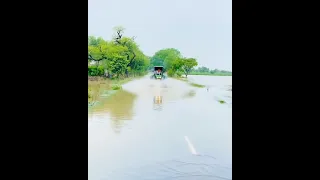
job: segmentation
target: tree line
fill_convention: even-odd
[[[111,41],[107,41],[100,37],[88,36],[88,76],[106,76],[110,78],[113,77],[127,77],[131,75],[135,76],[145,74],[150,66],[150,58],[143,53],[135,41],[135,37],[127,37],[123,35],[125,29],[120,26],[114,28],[115,34]]]
[[[208,68],[204,66],[203,66],[192,70],[190,74],[195,75],[212,75],[227,76],[232,76],[232,72],[230,71],[216,69],[212,69],[214,70]]]
[[[187,77],[195,66],[199,65],[198,64],[197,60],[194,58],[183,57],[179,50],[178,50],[174,48],[167,48],[158,51],[152,56],[150,60],[150,64],[153,66],[163,66],[168,75],[169,76],[174,77],[172,76],[176,76],[180,77],[183,74]]]
[[[114,27],[114,35],[112,39],[108,41],[100,37],[88,36],[88,76],[105,76],[110,78],[114,77],[118,78],[121,77],[138,76],[145,75],[148,70],[152,70],[154,66],[163,66],[166,73],[171,77],[185,75],[186,77],[190,74],[216,75],[223,74],[231,74],[231,72],[220,70],[211,70],[205,67],[201,67],[195,68],[198,64],[197,60],[192,57],[184,57],[179,50],[172,48],[168,48],[159,50],[151,57],[144,54],[135,40],[135,37],[130,37],[124,36],[125,29],[120,26]]]

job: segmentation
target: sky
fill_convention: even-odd
[[[139,45],[141,50],[148,56],[153,56],[155,52],[165,48],[175,48],[179,50],[184,57],[189,57],[196,58],[198,62],[198,66],[205,66],[212,69],[232,70],[232,0],[88,0],[88,35],[100,36],[109,41],[114,33],[113,27],[121,25],[125,28],[124,36],[136,37],[136,41]]]

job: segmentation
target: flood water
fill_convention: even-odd
[[[194,87],[185,82],[169,78],[162,81],[150,79],[147,77],[124,84],[123,89],[109,97],[100,97],[98,103],[94,106],[89,108],[88,121],[88,164],[89,180],[136,180],[181,179],[185,180],[232,179],[232,91],[230,91],[232,84],[232,77],[224,76],[188,76],[189,81],[205,85],[205,88]],[[218,102],[222,100],[226,103]]]

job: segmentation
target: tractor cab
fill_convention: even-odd
[[[162,79],[163,77],[163,66],[154,66],[154,78],[157,79]]]

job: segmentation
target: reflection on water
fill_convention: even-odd
[[[102,81],[88,81],[88,105],[91,105],[89,106],[96,104],[97,100],[98,100],[100,95],[102,94],[103,90],[109,88],[110,86],[110,82],[106,80]]]
[[[154,96],[153,101],[154,102],[153,107],[154,110],[162,110],[162,101],[163,103],[162,98],[163,100],[162,96]]]
[[[122,90],[118,90],[120,91],[111,96],[107,98],[100,97],[99,101],[96,106],[92,108],[89,112],[95,115],[108,117],[109,116],[111,124],[115,132],[120,132],[121,127],[125,126],[125,121],[130,120],[132,120],[132,118],[134,114],[133,110],[134,104],[134,102],[137,96],[135,94]]]

